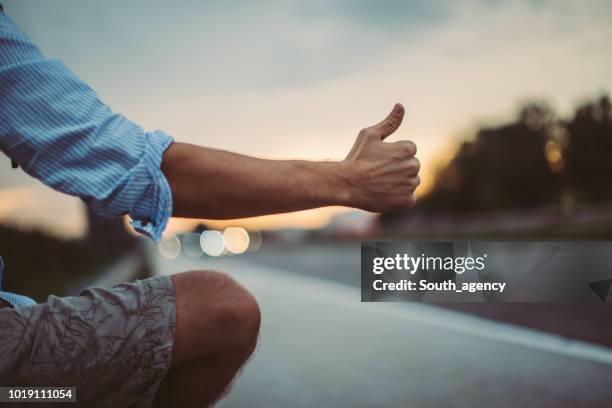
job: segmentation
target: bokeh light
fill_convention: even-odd
[[[200,234],[194,233],[188,233],[181,236],[181,241],[184,254],[191,258],[198,258],[203,255],[203,251],[200,244]]]
[[[225,243],[225,247],[227,251],[233,254],[241,254],[245,252],[249,247],[250,239],[248,232],[244,228],[238,227],[228,227],[223,231],[223,236]]]
[[[555,173],[560,173],[565,166],[565,161],[561,144],[556,139],[551,139],[546,142],[545,147],[545,155],[550,169]]]
[[[222,233],[218,231],[211,230],[207,230],[202,233],[200,237],[200,244],[202,251],[206,254],[210,256],[216,257],[223,256],[226,250],[224,237]]]
[[[176,235],[170,235],[164,238],[158,245],[158,250],[162,257],[172,260],[177,258],[181,251],[181,242]]]
[[[249,230],[248,235],[249,233],[249,245],[247,249],[247,252],[254,252],[258,251],[261,247],[263,242],[262,234],[259,230],[255,229],[256,230]]]

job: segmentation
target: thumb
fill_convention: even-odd
[[[385,119],[379,123],[369,128],[369,130],[378,137],[383,140],[390,135],[396,131],[399,127],[401,125],[405,110],[402,104],[396,103],[393,109],[389,115]]]

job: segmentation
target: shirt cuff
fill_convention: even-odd
[[[165,176],[161,170],[162,158],[165,151],[174,141],[172,137],[161,131],[155,131],[144,134],[147,139],[145,157],[141,163],[139,171],[145,172],[146,176],[142,179],[151,181],[150,185],[146,187],[144,193],[134,205],[129,215],[133,219],[129,222],[136,231],[152,238],[154,241],[159,242],[170,218],[172,214],[172,193],[168,182]]]

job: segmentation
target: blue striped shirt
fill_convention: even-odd
[[[98,214],[108,217],[119,217],[128,213],[136,230],[159,241],[172,211],[172,197],[169,185],[161,170],[162,155],[174,139],[160,131],[145,132],[141,127],[111,109],[101,101],[97,94],[58,60],[44,58],[39,50],[4,12],[0,11],[0,149],[29,174],[55,190],[82,198]]]

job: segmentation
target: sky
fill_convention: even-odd
[[[450,157],[460,140],[471,135],[477,126],[511,119],[522,101],[546,100],[561,114],[567,114],[580,102],[612,90],[612,3],[608,1],[415,1],[316,0],[296,2],[254,1],[153,1],[3,0],[4,8],[48,57],[60,59],[96,90],[107,104],[147,129],[161,129],[182,141],[268,158],[343,159],[360,129],[380,121],[397,101],[407,106],[403,126],[390,140],[411,139],[418,144],[424,191],[431,185],[436,170]],[[0,221],[38,227],[63,235],[80,235],[85,225],[79,201],[47,189],[20,172],[11,171],[8,159],[0,154]],[[338,209],[249,221],[249,225],[274,226],[319,226]],[[172,229],[185,224],[173,222]]]

